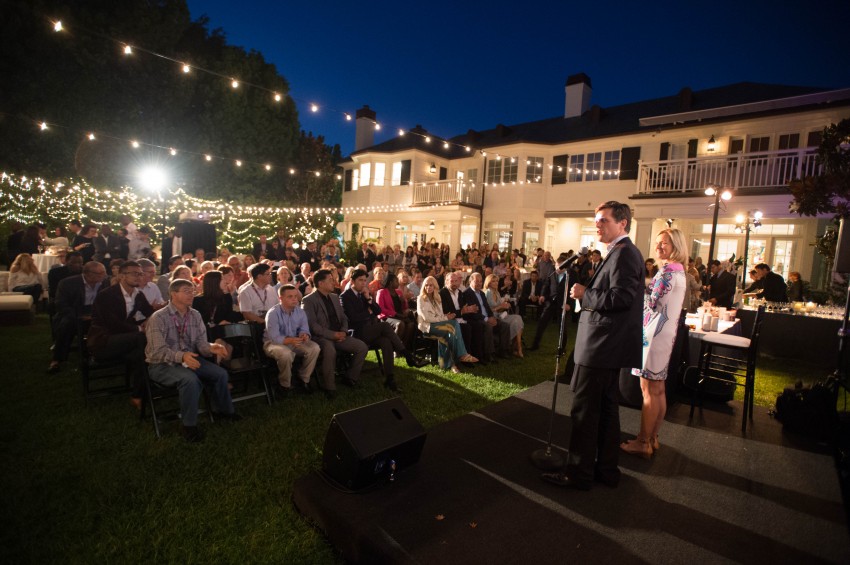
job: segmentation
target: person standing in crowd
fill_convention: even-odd
[[[791,271],[789,274],[788,290],[787,288],[788,302],[804,301],[804,283],[799,272],[795,271]]]
[[[567,311],[571,308],[569,301],[565,302],[564,298],[567,291],[566,284],[566,269],[557,269],[545,280],[544,286],[546,288],[544,292],[545,298],[532,344],[528,349],[532,351],[539,349],[542,337],[550,322],[554,320],[560,320],[560,316],[565,315]],[[558,262],[556,266],[564,264],[567,255],[562,253],[558,258]]]
[[[669,228],[661,231],[656,238],[656,255],[660,265],[644,296],[643,317],[643,362],[641,368],[632,369],[632,374],[639,378],[643,399],[639,432],[634,440],[630,440],[621,444],[621,449],[627,453],[648,459],[659,447],[658,432],[666,414],[666,383],[671,355],[676,341],[681,309],[686,299],[687,283],[684,266],[687,261],[685,236],[680,230]]]
[[[100,229],[100,233],[94,238],[93,242],[95,253],[93,259],[102,263],[106,266],[112,259],[121,257],[121,243],[119,237],[112,232],[112,228],[107,224],[103,224]]]
[[[335,370],[337,351],[352,354],[352,360],[342,380],[343,384],[350,387],[359,387],[360,374],[369,347],[362,341],[350,335],[347,317],[340,303],[339,295],[335,294],[332,276],[328,269],[320,269],[312,276],[316,291],[305,297],[301,303],[307,317],[312,339],[317,342],[321,349],[322,364],[319,371],[321,385],[327,398],[336,397]]]
[[[275,360],[278,368],[278,380],[276,384],[277,391],[285,396],[291,391],[292,367],[296,357],[303,357],[298,375],[297,386],[308,393],[312,393],[311,377],[321,350],[319,345],[311,340],[308,320],[305,311],[300,308],[300,294],[293,284],[285,284],[279,288],[279,304],[275,305],[266,313],[263,349],[266,355]]]
[[[455,373],[461,373],[456,362],[471,363],[477,363],[478,359],[467,353],[459,323],[453,312],[448,314],[444,313],[436,279],[430,276],[423,281],[422,290],[417,298],[417,317],[419,329],[426,335],[436,336],[438,340],[438,347],[439,367],[444,370],[448,369]]]
[[[74,250],[79,252],[83,255],[84,264],[93,258],[95,251],[93,244],[93,240],[97,233],[97,229],[94,225],[86,224],[75,237],[71,245]]]
[[[708,264],[711,274],[708,283],[709,283],[705,289],[709,292],[709,302],[715,306],[722,307],[731,308],[736,289],[736,280],[734,275],[723,269],[719,260],[715,259]]]
[[[179,392],[181,427],[181,432],[185,440],[192,443],[204,440],[204,433],[197,425],[198,405],[202,389],[206,388],[210,394],[215,418],[226,421],[237,421],[242,419],[234,410],[232,399],[228,387],[228,372],[205,358],[214,355],[227,358],[229,354],[223,343],[209,343],[200,314],[190,307],[195,295],[192,281],[174,280],[169,289],[169,304],[152,315],[146,326],[147,343],[145,353],[150,379],[164,386],[176,386]]]
[[[619,374],[621,368],[641,365],[642,353],[643,259],[639,251],[629,238],[631,214],[628,204],[610,201],[597,206],[595,221],[599,241],[608,247],[607,259],[598,267],[588,285],[575,284],[571,294],[582,306],[574,352],[576,365],[572,385],[575,395],[571,411],[572,424],[567,465],[563,471],[542,474],[543,479],[558,486],[589,490],[595,480],[612,487],[619,483],[620,473],[618,466],[620,434],[619,411]]]
[[[786,283],[782,276],[776,273],[772,272],[771,267],[765,263],[760,263],[755,266],[755,270],[759,273],[763,286],[762,298],[771,302],[778,302],[783,303],[788,301]]]

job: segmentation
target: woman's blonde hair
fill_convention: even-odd
[[[420,291],[420,297],[431,300],[432,298],[427,295],[425,290],[426,284],[430,281],[433,286],[434,290],[433,294],[433,300],[436,304],[441,306],[441,297],[439,291],[439,286],[435,277],[431,276],[427,276],[423,281]]]
[[[681,231],[675,228],[667,228],[660,231],[658,236],[665,234],[669,237],[673,249],[670,256],[669,261],[676,262],[686,265],[688,264],[689,257],[687,252],[685,236]]]
[[[31,255],[27,253],[19,253],[10,268],[10,273],[21,272],[28,274],[39,274],[39,271]]]
[[[483,290],[485,291],[489,288],[493,280],[499,281],[499,277],[498,276],[494,274],[489,274],[484,281]],[[498,286],[497,284],[496,294],[499,295]]]

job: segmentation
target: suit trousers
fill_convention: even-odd
[[[145,357],[146,335],[142,332],[130,332],[110,335],[102,348],[92,353],[95,359],[104,363],[108,363],[125,360],[127,364],[127,370],[131,377],[132,387],[131,396],[135,398],[143,398],[147,395],[144,381],[146,368]]]
[[[303,359],[299,372],[299,377],[302,382],[309,383],[320,352],[320,346],[311,340],[309,340],[296,346],[292,345],[276,344],[269,342],[264,343],[263,349],[265,354],[276,361],[279,372],[278,379],[281,386],[288,389],[291,385],[292,365],[296,357],[302,357]]]
[[[178,387],[181,410],[181,420],[184,426],[196,426],[197,422],[199,399],[203,387],[207,387],[210,393],[214,411],[232,415],[234,410],[231,396],[228,387],[228,374],[225,369],[201,357],[197,357],[201,367],[194,370],[176,364],[162,363],[156,363],[149,366],[150,379],[164,386],[174,386]]]
[[[356,333],[355,337],[363,341],[369,348],[376,347],[380,348],[383,357],[384,371],[385,378],[390,378],[394,373],[394,352],[406,353],[407,351],[404,345],[392,326],[386,323],[376,320],[374,320],[361,327]]]
[[[620,434],[618,395],[619,391],[619,369],[596,368],[577,365],[573,376],[572,387],[575,394],[571,411],[572,426],[566,472],[570,479],[581,485],[590,486],[596,473],[607,482],[618,482],[620,475],[618,465]]]
[[[67,361],[75,337],[77,333],[78,320],[73,316],[55,315],[53,318],[53,331],[54,345],[52,359],[53,360],[61,363]]]
[[[352,354],[354,358],[347,370],[345,377],[351,381],[358,382],[369,347],[359,339],[347,335],[343,341],[338,342],[325,338],[313,336],[320,347],[322,361],[319,372],[320,384],[324,390],[336,390],[335,378],[337,351]]]

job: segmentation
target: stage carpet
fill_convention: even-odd
[[[361,494],[347,494],[334,489],[316,472],[297,480],[293,496],[297,509],[322,531],[348,562],[371,563],[473,564],[624,563],[850,563],[850,539],[833,457],[824,446],[781,433],[781,425],[756,406],[755,422],[745,438],[740,433],[739,405],[718,412],[707,409],[690,425],[687,420],[687,405],[674,405],[661,431],[661,448],[652,461],[621,455],[622,482],[616,490],[599,485],[589,492],[566,490],[542,482],[528,455],[545,444],[553,382],[547,382],[486,408],[430,429],[420,463],[398,474],[396,480]],[[553,443],[562,449],[567,444],[571,393],[561,384]],[[620,408],[624,440],[632,437],[639,427],[639,410]]]

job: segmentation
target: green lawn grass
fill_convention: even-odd
[[[388,398],[374,363],[367,363],[363,387],[356,391],[341,387],[339,397],[331,402],[319,394],[291,397],[269,407],[260,400],[240,404],[238,409],[246,418],[240,423],[206,425],[207,439],[203,444],[187,444],[176,434],[176,424],[166,424],[163,440],[155,439],[151,421],[139,422],[126,397],[111,397],[84,404],[79,373],[73,369],[76,353],[62,374],[47,376],[49,337],[46,315],[40,314],[33,326],[0,328],[4,364],[0,405],[2,532],[0,536],[0,560],[4,563],[44,562],[337,563],[342,559],[296,511],[291,501],[293,482],[320,465],[323,441],[332,414]],[[550,328],[540,350],[521,360],[510,360],[455,376],[433,367],[410,371],[399,361],[397,375],[407,405],[426,428],[494,403],[553,376],[557,327]],[[756,404],[771,405],[777,393],[805,369],[783,362],[764,362],[757,377]],[[529,342],[533,324],[526,327]]]

